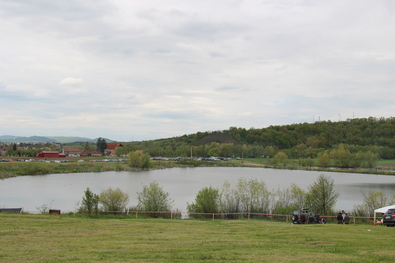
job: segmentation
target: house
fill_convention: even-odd
[[[107,145],[107,149],[105,151],[105,155],[108,156],[113,156],[117,155],[115,153],[115,149],[118,147],[124,147],[124,145],[119,143],[108,143]]]
[[[91,157],[101,157],[102,155],[102,153],[98,151],[91,151],[90,154]]]
[[[58,157],[62,158],[66,157],[66,155],[62,153],[60,153],[56,151],[43,151],[37,154],[39,155],[36,156],[40,157],[51,158],[51,157],[56,158],[60,158]]]
[[[64,147],[63,146],[62,151],[66,156],[71,157],[80,157],[83,151],[80,149],[76,147]]]

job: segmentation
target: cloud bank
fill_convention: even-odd
[[[35,135],[105,137],[126,141],[165,138],[203,131],[227,129],[231,126],[260,128],[272,125],[311,122],[318,119],[336,121],[356,117],[391,117],[395,109],[394,97],[395,69],[395,3],[391,1],[310,1],[306,0],[288,1],[236,1],[152,1],[102,0],[98,1],[0,0],[0,109],[1,133],[24,136]]]

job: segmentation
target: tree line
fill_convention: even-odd
[[[253,128],[247,129],[243,128],[231,127],[227,130],[207,132],[203,132],[166,139],[129,143],[125,145],[133,150],[142,150],[153,156],[176,157],[207,157],[211,156],[255,158],[262,157],[272,158],[279,152],[283,152],[290,158],[313,159],[327,155],[335,155],[336,150],[342,147],[349,152],[348,157],[355,160],[344,165],[340,164],[339,166],[350,167],[355,166],[356,160],[366,156],[370,159],[395,159],[395,118],[370,118],[352,119],[337,122],[325,121],[277,126],[272,126],[260,129]],[[119,150],[119,154],[126,152],[127,148]]]
[[[225,180],[221,188],[205,187],[198,192],[193,203],[187,203],[187,211],[190,218],[200,218],[211,217],[211,214],[221,214],[226,218],[236,218],[238,213],[284,214],[289,215],[295,210],[306,208],[324,215],[333,215],[339,193],[334,188],[334,181],[330,176],[321,175],[305,191],[293,183],[289,188],[269,190],[262,180],[240,178],[235,187]],[[127,209],[127,205],[130,200],[128,194],[118,189],[109,188],[96,195],[88,187],[84,193],[79,211],[91,215],[97,214],[102,211],[119,212]],[[161,217],[165,215],[159,212],[172,211],[174,200],[170,198],[170,193],[164,191],[157,182],[153,182],[143,187],[142,191],[137,193],[137,206],[128,208],[133,211],[145,211],[149,217]],[[395,196],[387,197],[381,192],[363,193],[364,198],[362,204],[357,204],[349,214],[356,216],[373,216],[374,210],[395,202]]]

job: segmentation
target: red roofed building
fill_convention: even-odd
[[[107,149],[105,151],[105,155],[110,156],[115,156],[115,149],[118,147],[124,147],[124,145],[123,144],[115,143],[107,143]]]
[[[82,150],[76,147],[63,147],[63,149],[62,150],[65,155],[71,157],[80,157],[82,153]]]
[[[43,151],[38,154],[38,157],[49,158],[63,158],[67,156],[65,154],[54,151]]]

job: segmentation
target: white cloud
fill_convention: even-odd
[[[62,85],[71,86],[80,85],[82,83],[82,79],[80,78],[76,78],[68,77],[60,81],[61,86]]]
[[[392,2],[384,1],[269,1],[158,1],[127,1],[117,0],[53,2],[55,1],[0,1],[0,78],[0,110],[8,115],[0,117],[3,133],[14,134],[25,128],[26,135],[36,134],[65,135],[72,133],[79,136],[142,140],[169,137],[200,131],[225,129],[231,126],[254,127],[312,121],[312,115],[337,121],[339,113],[344,119],[351,118],[355,112],[357,117],[378,116],[389,117],[395,109],[392,99],[394,95],[395,41],[395,19]],[[22,103],[25,110],[17,108]]]

